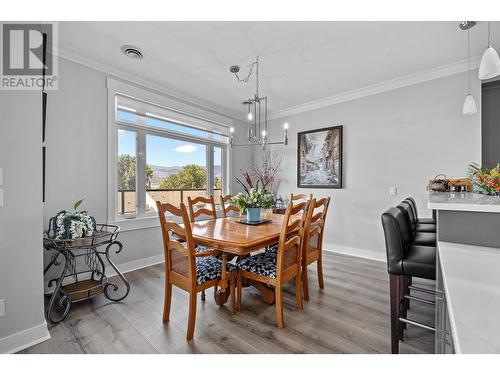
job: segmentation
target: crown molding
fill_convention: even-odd
[[[462,60],[457,62],[422,71],[349,91],[283,109],[269,112],[269,120],[277,119],[361,98],[421,83],[468,71],[467,60]],[[120,80],[124,80],[173,99],[192,105],[216,114],[228,117],[236,121],[246,121],[239,113],[227,111],[212,104],[195,99],[182,96],[167,89],[163,86],[130,73],[109,64],[104,64],[79,53],[63,45],[59,45],[57,56],[64,59],[110,75]],[[471,58],[470,66],[472,71],[479,68],[481,56]]]
[[[229,112],[210,103],[191,98],[184,97],[167,89],[163,86],[151,81],[131,73],[125,71],[112,65],[99,62],[71,49],[66,46],[59,44],[58,48],[57,57],[76,63],[112,76],[119,80],[124,80],[148,90],[152,91],[170,98],[187,104],[192,105],[215,114],[231,118],[233,120],[242,120],[241,115],[236,113]]]
[[[393,79],[338,94],[280,110],[269,113],[269,119],[273,120],[325,107],[381,93],[421,83],[456,74],[466,72],[468,68],[467,60],[462,60],[457,62],[422,71]],[[470,65],[472,70],[478,69],[480,64],[481,56],[471,58]]]

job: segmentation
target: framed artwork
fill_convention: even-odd
[[[297,154],[297,186],[300,188],[342,188],[342,126],[331,127],[301,132],[298,133]]]

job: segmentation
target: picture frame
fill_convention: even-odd
[[[302,188],[342,189],[343,129],[343,125],[334,126],[300,132],[298,132],[297,145],[297,187]]]

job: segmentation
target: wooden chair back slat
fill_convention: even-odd
[[[212,195],[209,197],[204,197],[200,196],[194,198],[188,197],[188,201],[190,217],[191,222],[195,222],[195,220],[198,216],[205,215],[209,216],[211,220],[212,219],[217,219],[216,210],[214,199]],[[198,207],[198,203],[202,203],[206,205]]]
[[[228,213],[229,215],[231,211],[237,212],[239,215],[239,208],[235,205],[230,205],[226,206],[226,202],[228,202],[232,197],[232,195],[228,195],[222,196],[221,194],[220,198],[221,208],[222,206],[223,217],[228,217]]]
[[[296,201],[301,200],[307,201],[312,200],[313,196],[312,194],[297,194],[291,193],[291,196],[290,201],[292,202]]]

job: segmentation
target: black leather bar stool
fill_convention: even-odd
[[[437,236],[435,228],[422,228],[420,231],[418,225],[423,226],[423,225],[430,226],[433,224],[416,224],[412,214],[412,209],[409,203],[405,201],[403,201],[396,207],[402,211],[409,224],[410,234],[410,241],[417,245],[430,246],[436,246]]]
[[[403,201],[397,207],[405,213],[406,218],[410,221],[411,233],[410,237],[412,242],[417,245],[430,246],[436,246],[437,236],[437,228],[436,224],[426,223],[418,223],[417,213],[416,212],[413,198],[408,198]],[[412,278],[408,277],[405,281],[405,291],[412,283]],[[406,310],[410,308],[410,300],[407,298],[404,302]]]
[[[390,300],[391,322],[391,350],[393,354],[399,353],[399,340],[404,338],[404,329],[407,323],[434,331],[434,327],[414,320],[407,319],[407,305],[405,301],[413,300],[434,305],[436,302],[410,295],[410,288],[423,292],[432,293],[431,290],[409,286],[409,278],[414,277],[435,280],[436,276],[436,246],[426,246],[415,243],[412,238],[412,232],[411,221],[406,209],[396,208],[391,208],[382,214],[382,223],[384,231],[386,246],[388,271],[390,278]]]
[[[414,214],[417,224],[432,224],[436,225],[436,221],[435,217],[431,218],[419,218],[418,215],[418,211],[416,202],[414,198],[410,197],[409,197],[404,200],[411,204]],[[434,209],[433,211],[433,217],[434,215]]]

